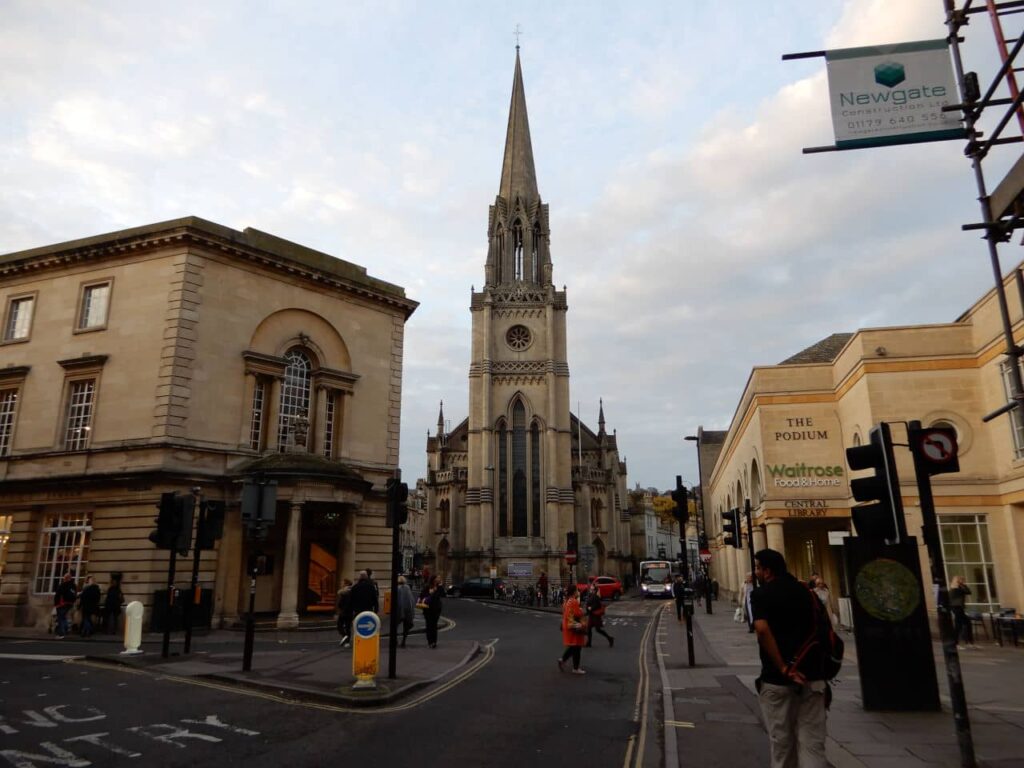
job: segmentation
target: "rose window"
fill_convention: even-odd
[[[508,330],[506,334],[506,342],[513,350],[524,350],[530,345],[532,336],[529,329],[522,325],[515,325]]]

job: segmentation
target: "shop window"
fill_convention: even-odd
[[[102,282],[86,284],[82,289],[76,329],[80,331],[89,330],[99,330],[106,327],[107,323],[111,289],[111,281],[107,280]]]
[[[967,610],[988,612],[999,608],[994,566],[989,540],[987,516],[982,514],[939,515],[939,525],[945,564],[945,573],[947,584],[955,574],[962,576],[971,593],[965,601]]]
[[[37,594],[53,594],[64,573],[71,573],[74,580],[78,583],[84,574],[87,563],[89,540],[92,529],[88,512],[64,512],[47,516],[43,529],[38,560],[33,585],[33,592]]]
[[[13,437],[14,426],[18,397],[18,389],[0,390],[0,457],[9,455]]]
[[[29,339],[34,307],[35,295],[11,298],[8,304],[4,326],[3,342],[25,341]]]
[[[1021,412],[1021,408],[1013,408],[1008,413],[1015,459],[1024,458],[1024,416]],[[1012,399],[1012,388],[1010,380],[1010,365],[1004,361],[1000,367],[1005,394],[1008,402]]]

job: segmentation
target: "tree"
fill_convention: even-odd
[[[670,527],[675,521],[674,513],[677,506],[674,501],[669,495],[659,495],[653,497],[653,506],[655,512],[665,526]]]

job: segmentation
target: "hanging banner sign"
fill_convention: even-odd
[[[907,43],[826,51],[831,108],[837,149],[845,149],[965,138],[958,112],[942,112],[941,107],[959,102],[946,40],[931,40]]]

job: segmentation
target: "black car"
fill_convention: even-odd
[[[503,596],[505,587],[503,578],[475,577],[449,588],[448,595],[455,597],[481,597],[496,598]]]

